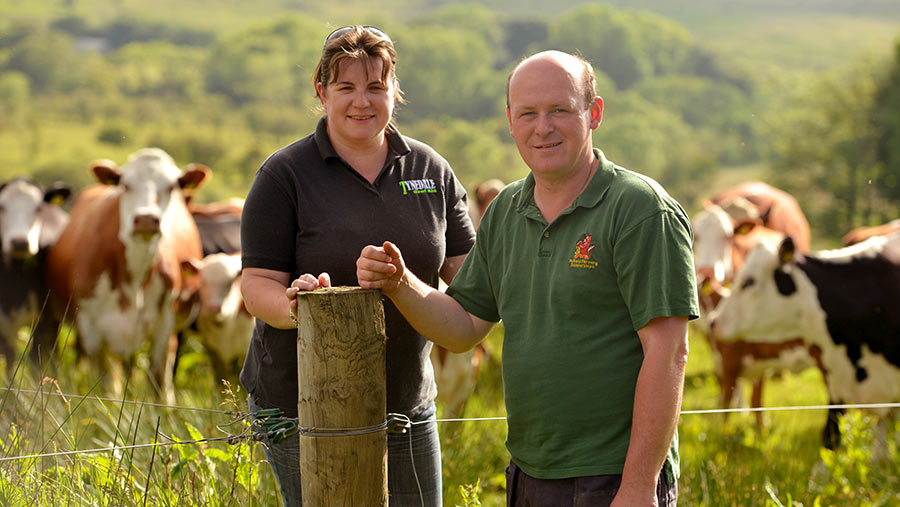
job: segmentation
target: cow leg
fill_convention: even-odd
[[[30,353],[30,358],[33,364],[42,372],[46,371],[46,367],[55,367],[55,361],[53,361],[53,352],[55,347],[60,325],[59,321],[48,315],[40,315],[38,319],[33,335]]]
[[[125,395],[126,385],[130,378],[133,362],[132,358],[121,360],[104,350],[97,359],[99,363],[98,371],[103,372],[105,380],[106,391],[114,398],[123,398]]]
[[[153,344],[153,351],[151,363],[151,370],[159,390],[161,399],[166,403],[171,405],[175,403],[173,372],[175,357],[178,346],[178,340],[176,334],[172,334],[164,339],[155,340]]]
[[[721,348],[724,350],[718,350],[719,359],[719,368],[716,373],[720,386],[720,404],[721,408],[726,409],[731,408],[733,397],[737,391],[739,397],[740,393],[738,389],[738,377],[741,367],[738,357],[727,348],[730,345],[715,341],[717,349]],[[723,413],[723,421],[727,421],[729,413]]]
[[[172,373],[173,379],[177,374],[177,370],[180,360],[181,356],[184,351],[184,346],[188,339],[186,331],[182,330],[177,333],[177,343],[174,360],[173,359]]]
[[[0,331],[0,353],[5,357],[6,361],[7,383],[10,385],[15,374],[17,359],[16,347],[13,345],[15,337],[15,335],[10,336]]]
[[[757,409],[761,407],[762,392],[763,386],[763,378],[762,376],[753,382],[751,400],[751,406],[753,409]],[[754,413],[758,430],[763,428],[763,413],[760,411],[755,411]]]
[[[837,409],[833,408],[828,410],[827,418],[822,437],[823,445],[826,449],[833,450],[837,449],[840,445],[841,441],[840,426],[840,417],[845,411],[845,409]],[[830,404],[834,404],[838,402],[830,401]]]
[[[736,375],[722,375],[720,378],[720,407],[724,409],[731,408],[732,400],[736,389],[737,383]],[[728,412],[723,412],[723,421],[727,421],[729,414]]]
[[[207,348],[207,353],[214,371],[215,379],[215,388],[220,387],[223,379],[231,380],[232,377],[230,365],[223,361],[217,352]]]

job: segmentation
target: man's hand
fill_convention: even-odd
[[[367,289],[381,289],[388,293],[398,288],[406,268],[401,254],[397,246],[386,240],[381,247],[371,245],[364,247],[357,262],[357,274],[360,287]]]
[[[285,292],[286,297],[290,300],[290,309],[292,313],[296,313],[297,305],[296,294],[301,291],[310,291],[319,288],[332,287],[329,273],[322,273],[317,277],[307,273],[294,280]]]

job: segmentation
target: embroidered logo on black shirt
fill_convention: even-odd
[[[400,181],[400,185],[403,190],[403,195],[407,195],[409,193],[415,194],[428,193],[436,193],[437,191],[436,185],[433,179],[418,179],[414,180],[406,180]]]

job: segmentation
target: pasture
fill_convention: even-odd
[[[64,328],[54,358],[56,373],[31,371],[27,361],[21,361],[13,378],[6,378],[0,396],[0,505],[279,505],[274,478],[265,464],[261,446],[249,439],[249,425],[236,412],[246,411],[245,394],[237,386],[227,387],[215,383],[210,362],[198,341],[188,341],[175,379],[177,406],[161,407],[145,370],[148,362],[140,355],[122,400],[106,398],[99,375],[76,358],[71,332]],[[876,438],[870,416],[852,409],[842,421],[845,445],[835,452],[820,449],[820,434],[825,418],[825,410],[767,412],[763,429],[759,431],[751,414],[733,414],[724,422],[722,414],[683,414],[679,426],[682,475],[679,485],[680,505],[897,505],[900,501],[900,477],[895,473],[900,457],[900,425],[893,426],[886,442]],[[508,458],[503,442],[506,430],[504,421],[441,422],[445,505],[504,505],[505,499],[503,471]],[[701,335],[692,332],[683,411],[717,408],[718,393],[709,349]],[[503,416],[500,362],[503,328],[497,327],[486,340],[490,355],[464,413],[466,418]],[[786,374],[767,383],[764,406],[822,405],[828,401],[819,372],[812,368],[798,375]],[[21,458],[41,453],[50,456]]]

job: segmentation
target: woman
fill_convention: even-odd
[[[439,277],[449,283],[475,239],[468,213],[465,192],[446,161],[427,145],[401,135],[390,121],[401,92],[395,73],[396,56],[391,39],[375,27],[349,26],[334,31],[325,40],[322,56],[313,74],[316,93],[325,112],[314,133],[274,153],[261,165],[246,199],[242,220],[242,290],[247,308],[258,319],[240,381],[248,391],[250,411],[278,407],[289,417],[297,417],[296,329],[290,314],[296,292],[334,285],[357,285],[355,262],[364,246],[389,240],[401,246],[414,273],[436,286]],[[431,343],[414,331],[390,302],[385,300],[387,395],[387,411],[404,414],[414,421],[434,420],[436,387],[429,358]],[[409,434],[388,434],[390,505],[441,505],[440,446],[435,422],[412,425],[413,455],[411,461]],[[300,505],[299,436],[267,447],[266,456],[278,479],[285,505]]]

